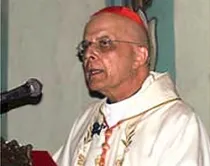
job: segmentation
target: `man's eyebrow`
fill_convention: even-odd
[[[110,40],[110,36],[107,35],[103,35],[99,37],[96,37],[96,41],[97,40],[105,38],[109,38]]]

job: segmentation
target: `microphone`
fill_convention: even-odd
[[[1,105],[3,104],[7,104],[19,101],[19,100],[27,98],[31,98],[38,97],[41,93],[43,85],[42,84],[40,81],[34,78],[30,78],[26,83],[18,87],[8,91],[1,93],[1,100],[0,98]]]

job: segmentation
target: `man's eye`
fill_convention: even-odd
[[[100,47],[109,47],[111,43],[111,40],[109,39],[103,39],[105,40],[100,40],[99,43]]]

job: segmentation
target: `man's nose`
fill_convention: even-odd
[[[84,60],[96,60],[97,59],[99,55],[99,51],[97,49],[94,45],[90,45],[87,49],[85,55]]]

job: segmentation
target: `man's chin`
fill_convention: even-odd
[[[91,83],[87,85],[89,86],[88,87],[90,91],[96,91],[100,92],[103,88],[103,85],[99,83]]]
[[[100,91],[100,87],[96,86],[88,86],[88,89],[91,91]]]
[[[98,86],[96,86],[90,85],[92,86],[88,86],[89,94],[91,97],[95,97],[101,99],[105,97],[104,94],[100,93],[102,92],[102,87]]]

